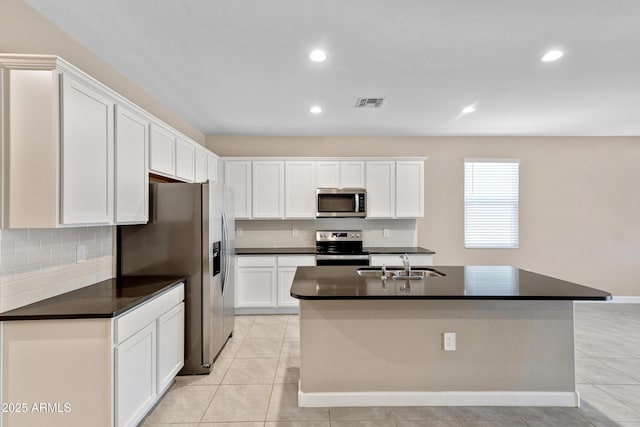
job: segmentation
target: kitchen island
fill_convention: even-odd
[[[463,266],[457,267],[430,267],[432,274],[416,280],[380,279],[380,271],[366,270],[360,275],[357,267],[298,267],[291,290],[291,296],[300,300],[301,367],[298,402],[300,406],[435,406],[472,405],[495,406],[579,406],[579,395],[575,389],[574,325],[574,300],[604,301],[611,298],[610,293],[508,266]],[[456,338],[447,346],[456,350],[445,350],[444,334],[454,333]]]

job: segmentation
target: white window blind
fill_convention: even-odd
[[[464,204],[465,248],[518,248],[519,242],[518,232],[519,160],[474,160],[465,160],[465,193]]]

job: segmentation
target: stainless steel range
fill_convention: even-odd
[[[316,232],[316,261],[318,266],[327,265],[369,265],[369,259],[368,252],[363,250],[361,230],[343,230],[337,231],[321,230]]]

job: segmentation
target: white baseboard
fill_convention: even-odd
[[[611,301],[609,302],[616,303],[623,303],[636,304],[640,304],[640,296],[613,296]]]
[[[303,407],[341,407],[364,406],[545,406],[580,407],[580,396],[578,392],[498,392],[490,391],[468,392],[455,391],[447,392],[337,392],[331,393],[325,392],[305,393],[299,390],[298,395],[298,406]]]
[[[636,304],[640,304],[640,296],[612,296],[612,299],[608,301],[600,301],[578,300],[574,302],[578,303],[613,303]]]

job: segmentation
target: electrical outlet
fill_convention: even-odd
[[[76,245],[76,262],[77,264],[84,263],[87,261],[87,246],[83,244],[81,245]]]
[[[383,229],[383,237],[390,237],[390,230],[388,229]]]
[[[241,228],[237,228],[236,231],[236,236],[239,237],[243,236],[243,229]]]
[[[456,333],[443,333],[443,340],[444,350],[447,351],[455,351],[456,349]]]
[[[297,237],[298,235],[298,229],[294,227],[294,228],[291,229],[291,233],[292,237]]]

